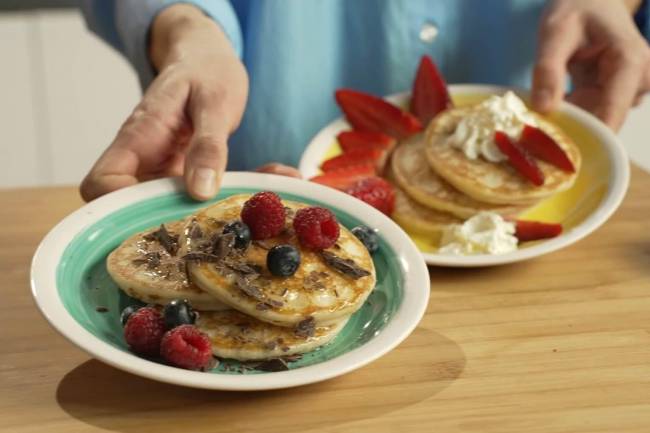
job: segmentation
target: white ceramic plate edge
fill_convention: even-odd
[[[578,241],[596,230],[612,215],[622,202],[629,184],[630,172],[628,156],[623,146],[613,132],[598,119],[584,110],[563,100],[558,110],[565,113],[590,129],[604,146],[610,162],[611,181],[599,206],[580,224],[556,238],[544,241],[530,247],[524,248],[508,254],[494,255],[459,256],[428,253],[422,253],[428,265],[457,267],[479,267],[506,264],[526,260],[561,249]],[[339,118],[325,127],[315,136],[307,147],[301,159],[299,168],[304,177],[308,178],[319,174],[318,166],[323,156],[329,149],[335,136],[343,130],[350,128],[344,118]],[[502,93],[513,88],[485,85],[460,84],[448,86],[451,93],[489,94]],[[398,104],[406,101],[410,94],[405,92],[388,96],[386,99]],[[528,98],[528,92],[520,89],[513,89],[524,98]]]
[[[54,227],[41,242],[32,260],[31,275],[32,294],[38,307],[49,323],[61,334],[94,357],[117,368],[158,381],[197,388],[246,391],[285,388],[326,380],[346,373],[370,363],[393,349],[415,329],[427,307],[430,287],[428,271],[415,245],[392,221],[376,210],[344,194],[322,186],[291,178],[267,174],[243,172],[229,172],[223,177],[223,187],[246,187],[271,189],[284,193],[304,194],[308,191],[313,198],[325,204],[342,209],[378,229],[400,259],[404,280],[404,298],[393,318],[379,334],[365,344],[336,358],[317,364],[289,371],[256,375],[218,375],[184,370],[152,362],[116,348],[94,336],[80,325],[67,311],[58,295],[56,284],[56,271],[64,250],[76,234],[110,213],[139,201],[183,190],[179,179],[165,179],[150,181],[109,194],[86,205],[71,214]]]

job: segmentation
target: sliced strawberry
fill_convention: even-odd
[[[524,177],[531,181],[534,185],[539,186],[544,185],[544,175],[535,161],[523,150],[513,143],[507,135],[500,131],[496,131],[495,134],[494,139],[500,151],[505,155],[506,155],[511,165]]]
[[[521,134],[518,144],[533,156],[549,163],[567,172],[574,173],[576,168],[568,157],[566,153],[556,142],[553,138],[540,129],[529,125],[525,125]]]
[[[392,185],[380,177],[374,176],[358,181],[343,191],[369,204],[389,216],[393,211],[395,206],[395,193]]]
[[[519,242],[531,241],[556,237],[562,233],[562,225],[555,223],[547,223],[535,221],[516,220],[516,231],[515,235],[518,239]]]
[[[358,181],[376,174],[376,169],[374,164],[364,164],[366,165],[353,166],[331,171],[321,175],[310,178],[311,181],[331,187],[336,189],[343,190]]]
[[[338,134],[337,139],[340,146],[344,153],[350,152],[359,149],[377,149],[390,151],[396,145],[396,139],[388,135],[381,133],[362,131],[344,131]]]
[[[379,149],[356,149],[349,152],[344,153],[329,159],[322,163],[320,168],[325,172],[327,172],[351,166],[374,164],[378,172],[381,172],[385,163],[388,151]]]
[[[396,106],[384,100],[369,94],[348,89],[340,89],[335,92],[336,101],[344,113],[348,121],[355,130],[364,131],[385,133],[398,139],[403,139],[422,130],[422,126],[418,119],[409,113],[402,110]]]
[[[410,106],[410,110],[420,121],[424,125],[428,124],[430,120],[442,111],[453,106],[453,104],[449,95],[446,83],[435,64],[429,56],[422,56],[413,84],[412,95]]]

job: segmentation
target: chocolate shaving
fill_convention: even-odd
[[[302,359],[303,354],[292,354],[294,355],[289,355],[283,356],[283,359],[287,362],[294,362],[299,360]]]
[[[327,265],[344,275],[354,279],[358,279],[370,275],[370,272],[360,267],[351,259],[344,259],[328,251],[322,251],[320,254]]]
[[[276,372],[285,371],[289,370],[287,363],[283,359],[279,358],[275,358],[263,362],[257,365],[257,369],[262,371],[271,372]]]
[[[303,285],[306,289],[311,291],[316,290],[321,290],[325,289],[325,284],[320,280],[327,277],[329,275],[326,273],[317,271],[313,271],[303,278]]]
[[[233,262],[233,263],[226,264],[229,268],[238,273],[245,275],[248,279],[253,279],[257,278],[262,271],[261,267],[255,264],[250,264]]]
[[[178,250],[178,235],[174,236],[169,234],[163,223],[161,224],[159,229],[149,234],[144,236],[144,239],[151,241],[156,240],[170,255],[175,256]]]
[[[241,275],[236,275],[235,282],[239,290],[240,290],[247,295],[256,300],[261,301],[265,301],[265,296],[257,286],[253,284],[245,277]]]
[[[203,231],[200,226],[196,220],[192,220],[191,226],[188,233],[188,237],[189,237],[191,241],[197,240],[202,238],[204,234],[203,235]]]
[[[102,306],[98,306],[97,308],[96,306],[96,311],[101,313],[105,313],[109,311],[110,310],[106,307]]]
[[[143,258],[133,260],[132,263],[137,266],[145,265],[146,263],[148,269],[154,269],[159,266],[161,261],[161,257],[159,252],[150,252],[145,254]]]
[[[267,350],[274,350],[277,346],[277,342],[275,341],[271,341],[264,343],[263,347]]]
[[[214,236],[212,240],[212,245],[211,252],[220,259],[222,259],[230,255],[234,247],[235,243],[235,233],[227,233],[225,234],[219,234]]]
[[[216,263],[222,260],[216,255],[203,252],[194,252],[186,254],[181,258],[186,261],[199,262]]]
[[[294,329],[294,334],[299,337],[305,338],[312,337],[315,332],[315,320],[311,315],[305,319],[298,323]]]
[[[271,305],[265,302],[261,302],[257,304],[256,305],[256,310],[261,311],[265,311],[271,309]]]

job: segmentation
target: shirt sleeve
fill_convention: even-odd
[[[646,39],[646,40],[650,40],[650,2],[647,0],[643,0],[641,3],[634,16],[634,20],[639,30]]]
[[[238,55],[242,56],[243,47],[240,26],[235,12],[228,0],[184,0],[180,1],[168,0],[83,0],[82,9],[90,30],[94,32],[125,55],[137,71],[142,88],[146,88],[154,78],[155,72],[148,55],[149,30],[152,23],[157,14],[165,8],[173,4],[181,3],[194,5],[200,9],[220,26],[229,39]]]

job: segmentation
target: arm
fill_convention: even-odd
[[[89,200],[111,191],[151,178],[183,174],[189,194],[198,199],[207,199],[215,194],[226,166],[228,137],[238,126],[245,106],[248,88],[247,74],[229,39],[219,26],[196,7],[185,4],[177,4],[164,9],[157,14],[151,27],[150,49],[152,65],[160,72],[147,89],[141,101],[120,129],[115,139],[96,163],[81,185],[83,199]]]

